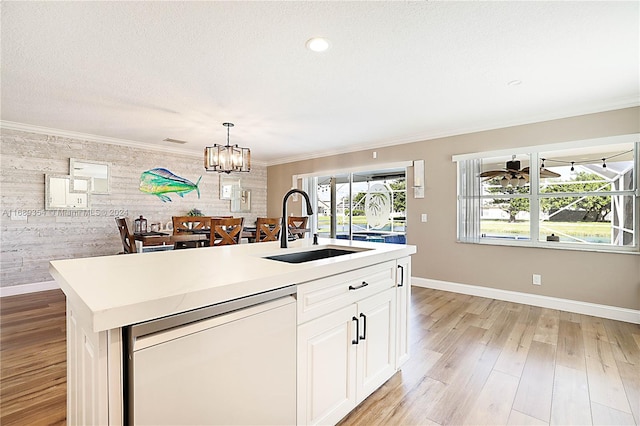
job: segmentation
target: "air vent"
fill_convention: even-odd
[[[188,141],[179,140],[170,138],[166,138],[162,141],[165,141],[178,144],[186,144],[187,142]]]

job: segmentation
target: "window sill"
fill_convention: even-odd
[[[588,245],[577,247],[575,245],[558,242],[541,242],[533,243],[529,240],[522,239],[520,240],[495,240],[483,240],[475,242],[457,240],[458,243],[467,244],[516,247],[544,249],[563,250],[585,252],[593,252],[615,254],[640,255],[639,247],[619,248],[606,248],[590,245]]]

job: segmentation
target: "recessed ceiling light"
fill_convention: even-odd
[[[513,80],[506,83],[510,86],[517,86],[522,84],[522,81],[520,80]]]
[[[327,50],[330,46],[330,44],[328,40],[324,38],[320,37],[316,37],[309,39],[306,43],[306,47],[310,50],[314,51],[315,52],[322,52]]]

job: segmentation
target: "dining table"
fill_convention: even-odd
[[[189,242],[208,241],[208,235],[197,233],[181,233],[176,235],[157,231],[149,231],[151,232],[139,233],[134,233],[134,238],[136,245],[136,252],[141,253],[147,251],[168,250],[173,249],[174,244],[178,242]]]

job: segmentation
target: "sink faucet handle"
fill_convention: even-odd
[[[313,245],[318,245],[318,234],[316,233],[314,233],[313,241]]]

